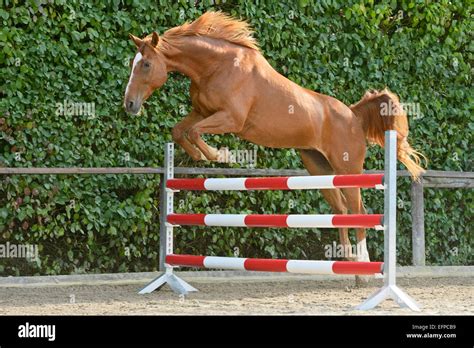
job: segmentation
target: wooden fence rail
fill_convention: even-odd
[[[412,223],[412,261],[414,266],[421,266],[425,265],[425,241],[424,218],[424,197],[423,195],[424,187],[437,188],[446,188],[450,189],[459,188],[474,188],[474,172],[442,171],[428,170],[423,175],[420,181],[411,183],[411,199],[412,203],[411,207]],[[64,174],[69,175],[84,174],[101,175],[112,174],[157,174],[161,177],[164,173],[164,169],[160,167],[133,167],[91,168],[72,167],[64,168],[6,168],[0,168],[0,175],[59,175]],[[175,174],[184,175],[215,175],[248,177],[249,176],[304,176],[309,175],[306,170],[300,169],[260,169],[248,168],[244,169],[238,168],[209,168],[175,167]],[[405,170],[400,170],[396,174],[401,177],[410,177],[409,173]],[[163,197],[163,192],[164,188],[160,184],[160,197]],[[383,173],[383,171],[366,171],[366,173]]]

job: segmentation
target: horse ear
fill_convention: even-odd
[[[142,40],[139,38],[131,34],[129,34],[129,38],[133,41],[137,48],[138,48],[143,44],[143,40]]]
[[[152,35],[151,45],[154,47],[156,47],[158,45],[159,39],[159,35],[155,32],[153,32]]]

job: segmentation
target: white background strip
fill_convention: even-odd
[[[244,263],[246,259],[247,258],[239,258],[219,257],[209,256],[205,258],[203,263],[206,268],[218,268],[238,270],[245,270]]]
[[[333,274],[332,267],[334,261],[316,261],[294,260],[289,260],[286,267],[288,272],[292,273],[313,274]]]
[[[220,179],[216,178],[212,179],[206,179],[204,182],[204,187],[208,190],[246,190],[245,185],[245,178],[238,178]]]
[[[287,182],[288,187],[293,190],[300,189],[326,188],[334,188],[333,182],[334,176],[333,175],[329,176],[316,176],[302,177],[304,176],[296,177],[290,177]]]
[[[223,226],[221,225],[229,226],[244,227],[246,226],[244,222],[246,215],[234,214],[207,214],[204,219],[205,225],[210,226]]]
[[[316,226],[323,227],[333,227],[332,221],[333,215],[289,215],[286,222],[289,227],[312,227]]]

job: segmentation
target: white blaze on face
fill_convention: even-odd
[[[138,52],[135,57],[133,61],[132,69],[128,84],[127,85],[125,93],[126,96],[128,94],[128,90],[131,83],[133,79],[134,71],[134,70],[136,66],[143,57],[141,53],[139,52]]]

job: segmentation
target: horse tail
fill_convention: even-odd
[[[421,165],[421,159],[422,157],[427,165],[427,158],[421,153],[412,148],[407,139],[409,131],[407,115],[400,103],[398,96],[387,89],[381,91],[367,91],[359,102],[350,106],[351,109],[356,116],[361,119],[366,138],[369,142],[377,144],[382,147],[384,146],[384,132],[387,130],[397,130],[397,157],[406,167],[414,180],[418,180],[421,174],[425,172]]]

